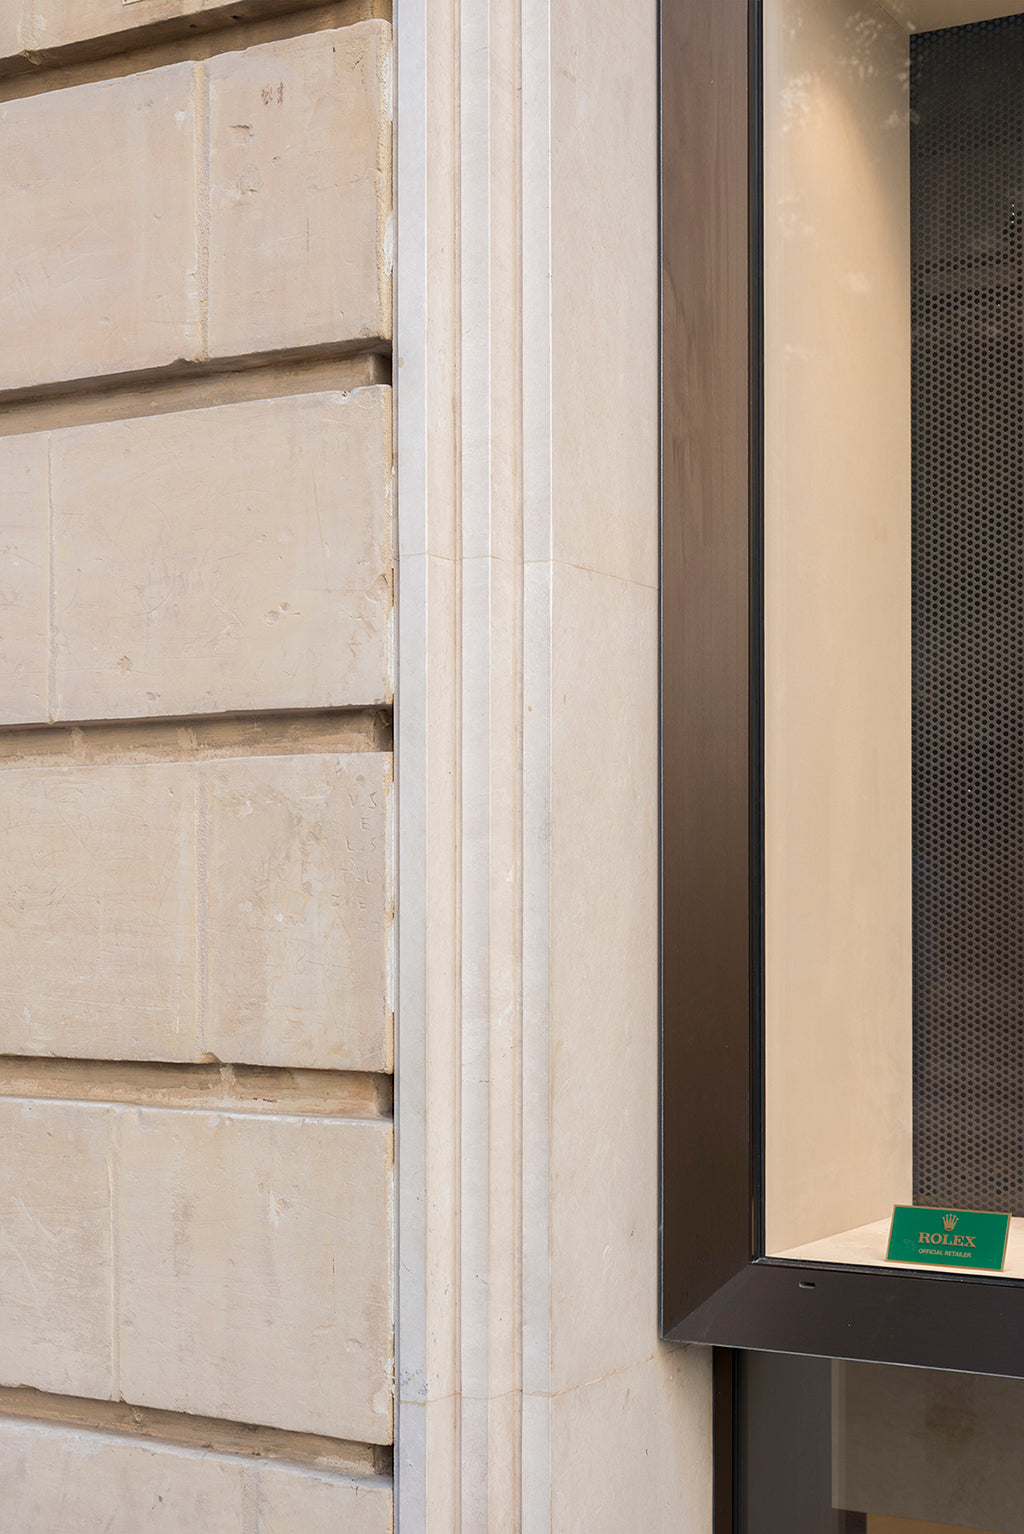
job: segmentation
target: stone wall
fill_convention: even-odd
[[[0,1528],[33,1531],[385,1531],[391,1528],[392,619],[390,337],[390,23],[380,0],[301,8],[278,0],[6,0],[0,13],[0,1136]]]

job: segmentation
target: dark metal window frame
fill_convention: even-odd
[[[734,1348],[802,1353],[1024,1377],[1024,1281],[787,1261],[763,1256],[763,1025],[761,429],[760,0],[661,0],[662,538],[662,1331],[667,1338]]]

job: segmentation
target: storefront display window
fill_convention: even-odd
[[[1024,17],[991,0],[694,0],[666,14],[663,87],[665,461],[664,1320],[666,1335],[721,1344],[1024,1374],[1024,1343],[1007,1359],[1003,1341],[1024,1277]]]
[[[894,1204],[1011,1213],[1004,1272],[1024,1278],[1024,454],[1024,16],[928,30],[930,8],[830,0],[766,0],[764,11],[764,744],[766,1253],[853,1263],[885,1262]],[[949,1261],[972,1260],[966,1237],[951,1231]]]

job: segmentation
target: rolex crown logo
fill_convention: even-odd
[[[942,1221],[944,1228],[948,1231],[954,1230],[958,1222],[958,1215],[954,1213],[947,1213],[942,1216]]]

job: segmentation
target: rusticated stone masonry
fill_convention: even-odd
[[[0,6],[0,1456],[0,1529],[57,1534],[81,1530],[385,1534],[392,1526],[392,704],[390,23],[380,0],[303,7],[300,0],[8,0]]]

